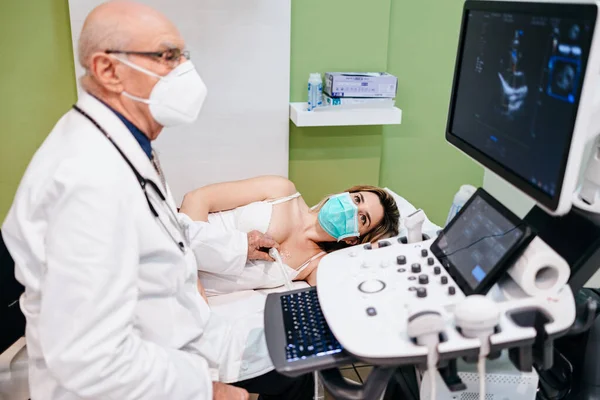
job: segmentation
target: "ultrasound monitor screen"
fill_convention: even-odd
[[[595,22],[595,14],[576,7],[589,7],[578,5],[569,6],[573,12],[565,17],[555,5],[536,4],[534,9],[519,10],[519,4],[498,2],[497,9],[481,10],[478,5],[466,10],[462,36],[462,46],[459,51],[453,101],[450,113],[449,132],[481,154],[469,154],[488,167],[486,160],[492,159],[499,167],[493,170],[513,183],[528,187],[528,193],[543,204],[558,203],[585,70]]]

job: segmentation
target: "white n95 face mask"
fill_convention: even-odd
[[[167,127],[191,123],[196,120],[207,95],[207,88],[191,61],[186,61],[180,64],[165,76],[161,76],[120,57],[114,57],[124,64],[136,70],[159,79],[151,91],[149,99],[140,98],[124,91],[123,95],[132,99],[149,105],[149,109],[152,116],[160,125]]]

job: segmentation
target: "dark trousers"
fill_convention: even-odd
[[[268,373],[255,378],[235,383],[232,385],[245,389],[250,393],[259,394],[259,400],[312,400],[314,393],[314,382],[312,374],[307,374],[294,379],[280,374],[274,371]]]

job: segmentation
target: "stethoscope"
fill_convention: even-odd
[[[151,203],[148,191],[149,186],[158,196],[165,205],[162,209],[167,209],[169,213],[169,218],[178,231],[184,241],[186,237],[181,226],[178,221],[177,217],[172,209],[169,205],[166,197],[155,182],[142,176],[129,159],[104,128],[100,126],[97,121],[76,105],[73,105],[73,109],[89,120],[110,142],[116,149],[128,165],[134,174],[145,196],[150,210],[154,216],[159,222],[179,249],[185,254],[186,252],[186,244],[182,241],[178,240],[167,227],[160,217],[154,205]]]

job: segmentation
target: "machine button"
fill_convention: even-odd
[[[359,284],[358,288],[361,292],[366,293],[376,293],[381,291],[386,287],[385,283],[379,280],[368,280]]]
[[[366,250],[370,250],[372,249],[372,245],[369,243],[368,243],[364,245],[364,249]]]
[[[439,266],[435,266],[437,267],[434,267],[434,273],[435,275],[439,275],[441,272],[441,268]]]
[[[420,287],[416,289],[417,295],[417,297],[421,298],[425,298],[427,296],[427,292],[426,288]]]
[[[416,289],[416,287],[412,286],[407,289],[410,291],[415,291]]]
[[[422,249],[421,252],[421,256],[424,258],[428,256],[428,250],[426,249]]]
[[[366,310],[367,315],[370,316],[376,316],[377,314],[377,312],[375,308],[373,307],[368,307]]]
[[[418,263],[413,263],[411,267],[411,271],[414,273],[420,273],[421,271],[421,265]]]
[[[449,295],[453,295],[457,292],[456,291],[455,287],[451,286],[450,286],[448,290]]]
[[[446,276],[442,276],[441,281],[441,283],[445,285],[446,284],[448,283],[448,278]]]
[[[429,266],[433,266],[434,264],[434,259],[431,257],[429,257],[427,261],[427,263]]]
[[[355,251],[350,251],[349,254],[350,257],[355,257],[357,256],[357,252]]]
[[[389,260],[383,260],[382,262],[381,260],[380,267],[382,268],[386,268],[390,266],[390,264]]]
[[[419,280],[419,284],[427,284],[429,283],[428,276],[425,274],[420,274],[418,280]]]
[[[416,280],[416,277],[414,276],[410,276],[409,275],[408,280],[412,280],[410,281],[415,280]]]
[[[397,271],[397,272],[402,273],[406,271],[407,270],[403,268],[399,268]]]
[[[397,255],[397,264],[400,265],[405,265],[407,261],[406,258],[407,257],[403,255],[399,255],[398,257]]]
[[[379,248],[383,248],[391,245],[391,243],[387,241],[379,241],[378,244]]]

